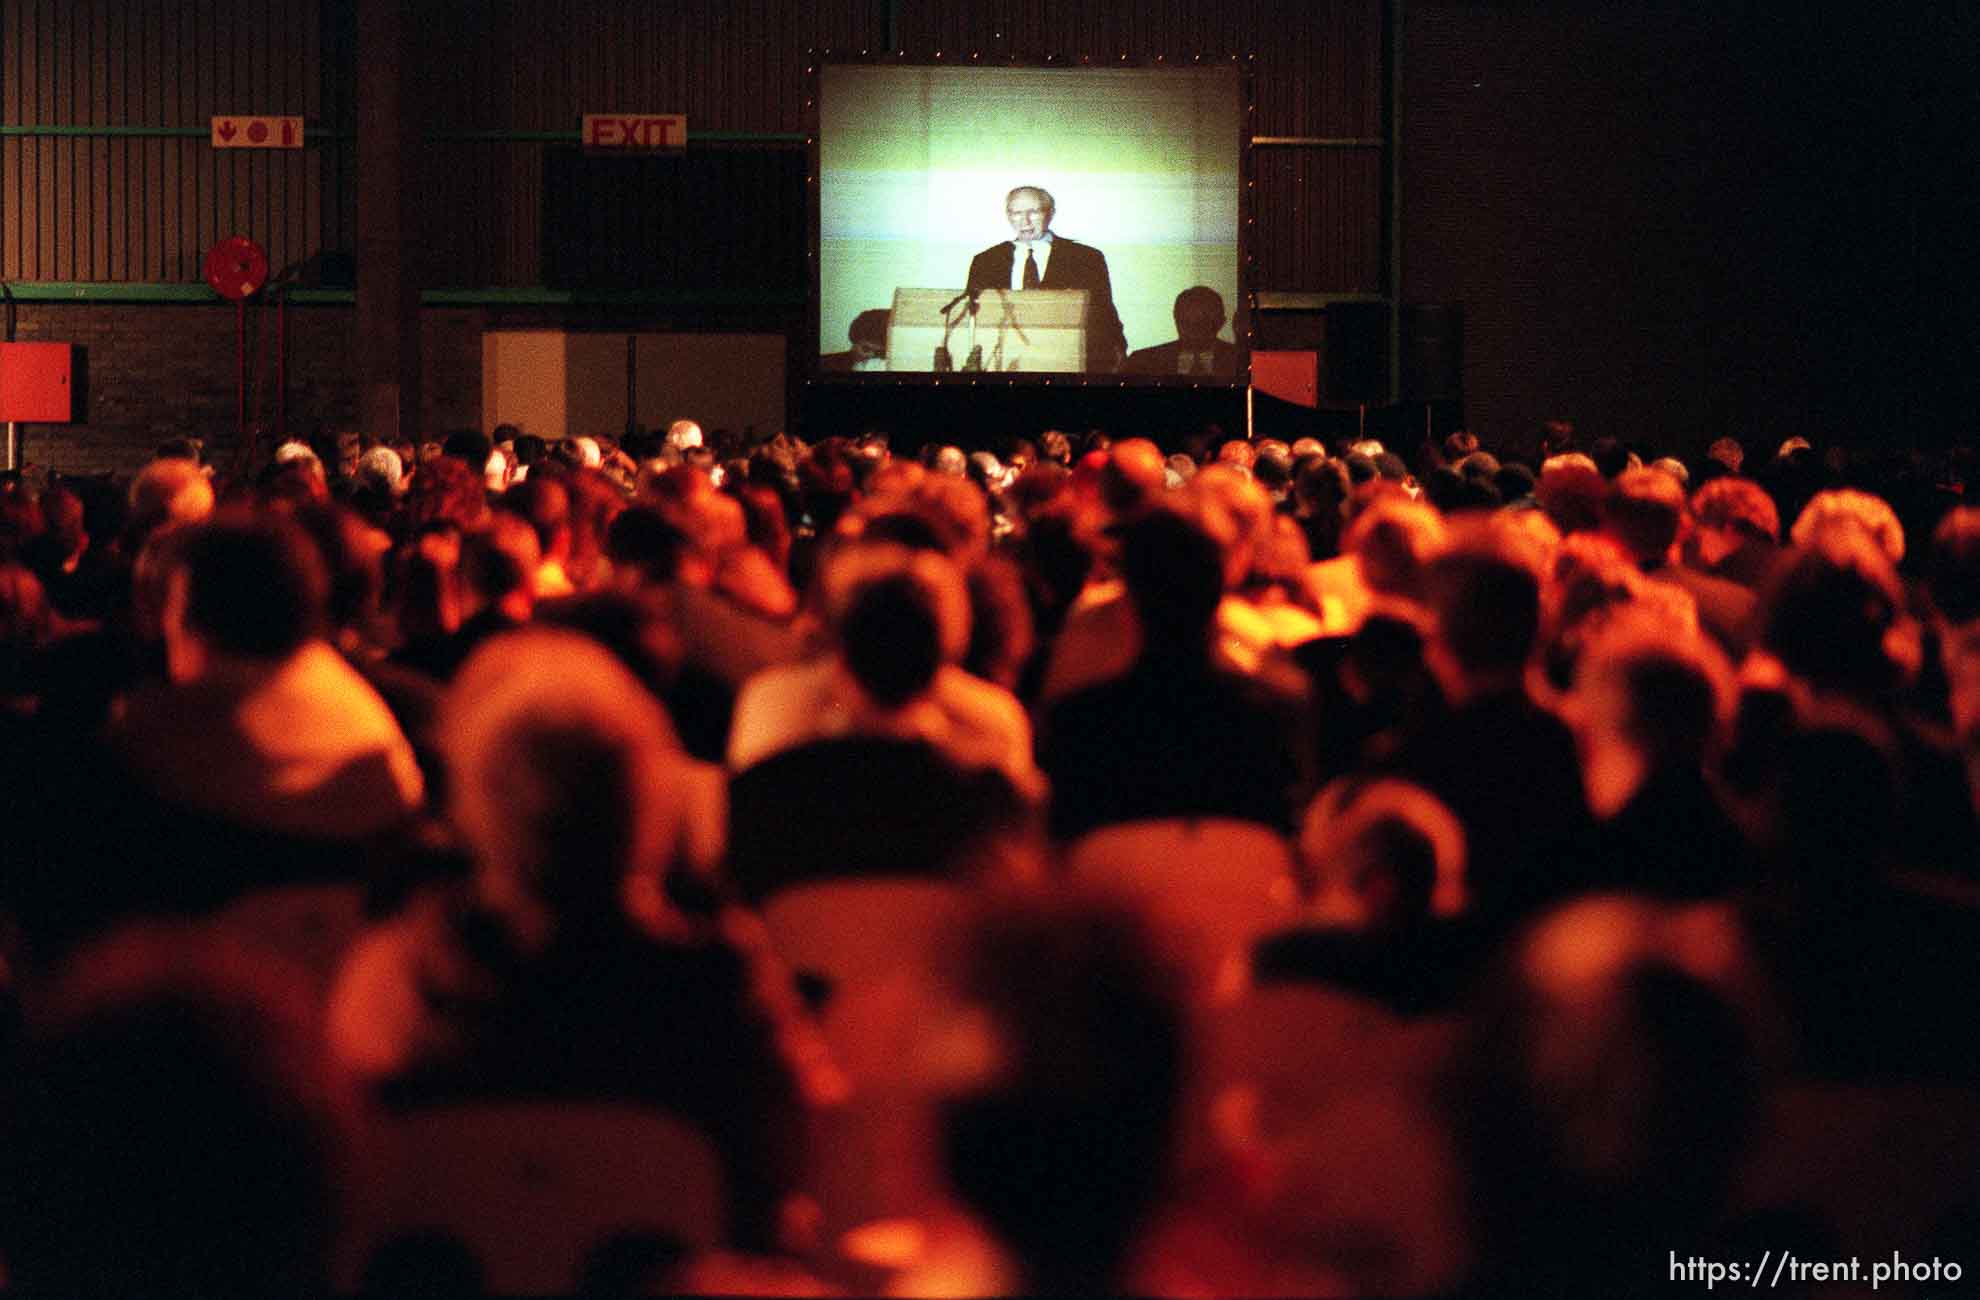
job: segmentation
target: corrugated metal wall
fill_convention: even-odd
[[[580,113],[620,110],[686,112],[695,128],[720,131],[793,132],[803,129],[808,49],[883,44],[886,30],[886,0],[835,0],[819,6],[784,0],[429,0],[425,25],[432,38],[430,104],[434,121],[457,128],[575,131]]]
[[[1221,5],[1026,0],[996,10],[944,0],[834,0],[817,5],[785,0],[431,0],[416,5],[423,49],[406,52],[430,140],[422,151],[429,209],[422,280],[434,287],[530,286],[545,283],[546,150],[559,146],[545,139],[460,137],[572,134],[583,111],[686,111],[693,132],[798,133],[805,129],[810,49],[881,53],[890,42],[911,56],[1166,58],[1255,54],[1256,132],[1268,136],[1379,139],[1383,126],[1383,0],[1247,0]],[[201,254],[218,238],[241,232],[265,244],[276,267],[350,249],[354,236],[354,87],[360,61],[350,0],[0,0],[0,186],[0,280],[186,282],[199,280]],[[1383,286],[1383,150],[1353,145],[1261,149],[1257,193],[1259,288],[1367,293]],[[802,241],[802,195],[751,180],[746,195],[684,187],[676,201]],[[309,118],[311,146],[302,152],[212,151],[205,134],[214,113],[299,113]]]
[[[0,137],[0,277],[13,280],[174,282],[198,279],[203,251],[226,234],[244,233],[265,245],[277,267],[310,254],[340,235],[335,178],[342,162],[337,146],[293,152],[213,151],[206,142],[208,121],[216,113],[303,114],[314,121],[323,113],[321,26],[315,3],[304,0],[6,0],[0,7],[0,125],[68,132]],[[108,128],[92,135],[75,128]]]
[[[1387,156],[1374,149],[1259,149],[1256,164],[1256,286],[1261,289],[1289,291],[1375,293],[1383,292],[1383,235],[1380,198]]]

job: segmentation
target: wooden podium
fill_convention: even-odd
[[[897,372],[1078,373],[1086,371],[1086,316],[1089,293],[1085,290],[1030,290],[986,289],[979,293],[973,320],[967,300],[957,301],[963,291],[951,289],[897,288],[887,338],[888,370]]]

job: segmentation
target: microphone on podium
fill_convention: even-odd
[[[947,332],[954,329],[955,322],[947,320],[950,312],[959,304],[967,300],[969,314],[973,316],[979,309],[980,288],[966,289],[947,302],[940,310],[948,326],[942,343],[938,344],[934,351],[932,369],[941,374],[955,371],[952,355],[947,345]],[[973,348],[964,368],[966,370],[981,370],[981,346]]]

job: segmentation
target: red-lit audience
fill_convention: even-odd
[[[629,1238],[608,1209],[568,1276],[652,1291],[776,1294],[1644,1294],[1669,1285],[1674,1261],[1800,1247],[1832,1257],[1956,1246],[1980,1199],[1980,613],[1980,518],[1970,451],[1853,457],[1794,439],[1766,457],[1724,438],[1690,461],[1547,425],[1531,466],[1462,434],[1418,447],[1194,438],[1167,458],[1151,439],[1047,435],[971,456],[937,443],[910,460],[881,438],[743,441],[681,421],[663,437],[288,445],[249,481],[216,477],[178,440],[132,478],[0,482],[0,957],[5,969],[0,1276],[29,1294],[303,1294],[361,1285],[505,1287],[431,1241],[381,1275],[356,1224],[409,1117],[516,1100],[665,1111],[706,1136],[721,1170],[709,1240]],[[1229,890],[1216,894],[1224,975],[1185,979],[1175,927],[1202,880],[1204,918],[1234,843],[1262,885],[1232,940]],[[1178,898],[1105,890],[1094,866],[1124,830]],[[1874,1160],[1847,1133],[1899,1131],[1930,1161]],[[524,1171],[545,1215],[596,1213],[595,1196],[564,1203]],[[468,1208],[509,1191],[436,1183],[429,1196]],[[1894,1240],[1885,1201],[1914,1218]]]

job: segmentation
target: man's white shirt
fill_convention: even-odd
[[[1035,251],[1035,259],[1041,284],[1045,276],[1051,254],[1053,237],[1049,231],[1033,241],[1028,247]],[[1012,266],[1010,288],[1015,291],[1023,290],[1026,245],[1021,241],[1014,241],[1014,254]]]

